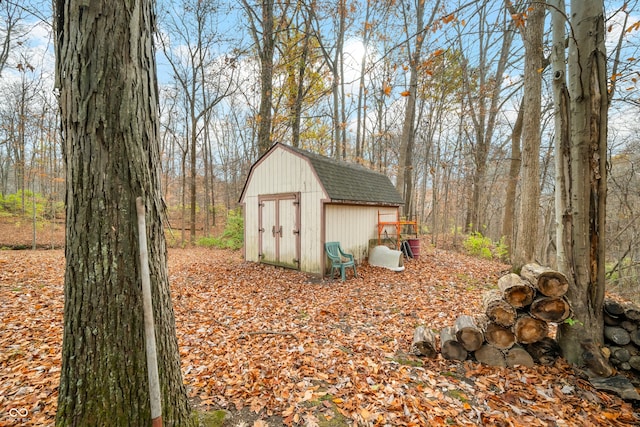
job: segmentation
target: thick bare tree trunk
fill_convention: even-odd
[[[553,73],[554,117],[555,136],[554,140],[555,168],[555,206],[556,228],[556,257],[558,270],[565,273],[571,270],[568,257],[565,251],[570,248],[570,214],[568,209],[570,197],[569,190],[570,179],[569,174],[570,170],[569,111],[569,95],[566,82],[565,27],[566,23],[565,6],[565,0],[548,0],[551,15],[553,44],[552,49],[551,61]]]
[[[333,76],[332,87],[333,104],[334,128],[334,157],[337,159],[345,158],[346,154],[343,149],[344,147],[342,143],[345,125],[342,121],[341,108],[345,100],[341,98],[341,88],[344,84],[343,80],[342,67],[343,52],[346,21],[346,0],[338,0],[337,4],[338,22],[338,27],[336,37],[336,44],[333,59],[330,68]]]
[[[265,153],[271,147],[271,129],[273,78],[273,66],[275,46],[274,25],[274,0],[267,0],[262,2],[262,49],[260,53],[261,69],[261,99],[259,111],[259,123],[258,134],[259,154]]]
[[[151,418],[145,349],[141,282],[135,197],[142,196],[146,204],[149,263],[155,319],[163,416],[166,425],[189,425],[190,408],[181,375],[179,355],[166,264],[166,247],[163,228],[164,209],[160,192],[160,160],[158,142],[158,99],[152,30],[154,18],[153,0],[80,2],[57,0],[56,5],[57,56],[56,84],[60,91],[60,105],[66,169],[66,258],[63,350],[56,425],[149,425]]]
[[[521,193],[517,232],[512,259],[513,268],[517,271],[525,264],[534,260],[535,245],[537,241],[539,216],[540,180],[539,164],[540,142],[542,72],[543,64],[543,34],[545,10],[544,4],[538,1],[531,1],[527,10],[528,15],[523,33],[523,38],[525,49],[524,80],[524,92],[523,107],[524,111],[523,132],[523,143],[521,159]]]
[[[273,88],[273,76],[275,45],[276,40],[275,35],[274,8],[275,4],[275,0],[263,0],[260,4],[260,16],[246,0],[241,0],[250,23],[251,35],[258,50],[261,69],[260,75],[261,89],[261,97],[257,120],[258,128],[258,147],[259,155],[263,154],[270,148],[271,144],[272,110]]]
[[[564,228],[558,235],[558,247],[562,246],[565,259],[560,269],[567,277],[570,283],[567,297],[572,307],[575,322],[563,323],[558,330],[558,339],[565,357],[572,363],[583,362],[584,340],[590,340],[597,345],[603,341],[603,304],[605,285],[605,267],[604,263],[606,178],[607,116],[608,103],[607,92],[604,14],[604,4],[602,0],[572,0],[571,5],[571,21],[572,35],[569,39],[568,77],[570,106],[569,127],[570,148],[568,153],[561,153],[569,162],[565,176],[571,181],[562,183],[567,199],[562,202],[567,209],[561,213]],[[554,73],[563,73],[563,69],[557,69]]]
[[[511,141],[511,158],[509,162],[509,172],[506,191],[504,212],[502,226],[502,235],[504,239],[504,243],[507,247],[509,251],[509,257],[512,258],[513,251],[514,231],[514,222],[516,206],[516,197],[517,187],[521,162],[521,140],[523,124],[523,114],[524,116],[523,102],[521,102],[516,121],[512,130]]]
[[[413,170],[413,149],[415,141],[415,130],[418,76],[422,55],[422,49],[426,35],[426,28],[432,24],[440,4],[440,0],[436,0],[429,18],[425,24],[425,1],[416,1],[416,11],[411,13],[415,15],[416,21],[416,34],[409,34],[409,28],[405,28],[407,35],[407,50],[409,57],[410,74],[408,92],[405,108],[405,112],[400,145],[399,152],[398,169],[396,187],[404,199],[403,213],[408,216],[413,206],[412,196],[414,171]],[[415,37],[415,42],[412,50],[409,40]],[[409,12],[403,9],[405,16],[405,23]]]

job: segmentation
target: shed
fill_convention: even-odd
[[[276,143],[252,165],[240,198],[243,208],[245,228],[244,235],[244,255],[246,260],[271,264],[297,269],[308,273],[321,274],[325,271],[326,259],[324,243],[330,241],[339,241],[344,250],[353,254],[358,263],[368,256],[369,240],[378,238],[377,226],[380,215],[398,215],[398,208],[404,202],[387,176],[356,164],[338,161],[298,148]]]

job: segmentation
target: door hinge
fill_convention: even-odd
[[[300,230],[293,230],[293,234],[300,234]]]

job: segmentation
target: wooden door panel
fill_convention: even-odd
[[[294,268],[298,268],[297,244],[299,235],[296,221],[297,217],[296,212],[298,205],[295,199],[285,199],[280,200],[278,213],[279,225],[281,232],[279,246],[279,264]]]
[[[266,200],[262,202],[260,210],[261,220],[261,243],[260,247],[261,261],[269,263],[278,263],[277,248],[277,238],[278,234],[276,233],[277,223],[277,200]]]

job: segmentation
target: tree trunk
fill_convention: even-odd
[[[130,2],[93,1],[82,3],[60,0],[56,4],[57,59],[56,84],[60,92],[60,107],[66,169],[66,252],[64,326],[61,370],[56,425],[149,425],[151,420],[149,392],[145,353],[140,266],[135,198],[142,195],[148,210],[147,224],[149,263],[155,319],[163,416],[166,425],[190,425],[190,411],[185,388],[182,381],[173,310],[170,297],[163,226],[165,214],[160,192],[160,159],[158,143],[158,99],[152,29],[154,19],[153,2],[145,0]]]
[[[404,205],[402,209],[404,215],[407,216],[411,213],[411,179],[413,171],[413,149],[415,137],[415,122],[417,94],[418,68],[420,65],[421,51],[425,36],[415,37],[415,44],[412,50],[409,41],[411,38],[407,36],[407,50],[409,57],[409,76],[408,95],[405,102],[405,111],[399,149],[398,170],[396,182],[396,187],[404,201]],[[416,24],[416,33],[421,33],[424,24],[425,2],[418,2],[415,12]],[[405,32],[409,32],[409,28],[405,28]]]
[[[605,218],[607,139],[607,112],[608,108],[607,89],[604,13],[603,0],[571,0],[571,21],[572,35],[569,39],[569,54],[568,67],[570,106],[570,183],[566,186],[569,190],[566,231],[570,237],[558,236],[567,258],[566,270],[560,269],[569,278],[570,284],[567,296],[572,308],[576,322],[561,324],[558,330],[558,340],[562,347],[566,359],[571,363],[579,364],[583,359],[582,340],[591,339],[596,345],[603,343],[603,304],[605,285]]]
[[[516,193],[521,162],[521,148],[520,148],[524,114],[523,101],[521,101],[516,121],[512,130],[511,141],[511,157],[509,163],[509,172],[506,191],[504,212],[502,226],[502,236],[505,238],[504,243],[509,251],[509,257],[511,260],[513,254],[514,228],[514,221],[516,205]]]
[[[555,135],[554,140],[555,188],[554,196],[556,225],[556,257],[558,270],[567,273],[572,270],[567,251],[571,247],[570,224],[571,217],[569,209],[570,195],[570,135],[569,115],[570,101],[566,81],[566,63],[565,46],[566,40],[565,27],[567,19],[564,0],[549,0],[552,28],[552,45],[551,60],[553,76],[554,118]]]
[[[582,357],[584,364],[593,376],[605,377],[609,377],[615,374],[615,371],[603,354],[600,348],[600,345],[589,339],[585,339],[581,341],[582,353]]]
[[[271,144],[272,113],[273,93],[273,76],[275,45],[276,41],[275,33],[274,12],[275,0],[265,0],[260,3],[261,10],[259,16],[253,9],[246,0],[242,0],[243,7],[245,8],[250,26],[251,35],[258,50],[258,54],[260,63],[260,104],[258,114],[256,118],[258,129],[258,154],[262,155],[270,148]]]
[[[416,3],[416,11],[411,13],[416,19],[416,32],[411,34],[409,28],[405,28],[407,38],[406,42],[409,66],[409,85],[406,100],[401,139],[400,143],[396,186],[405,203],[402,208],[404,215],[409,216],[412,211],[413,203],[412,199],[413,185],[413,154],[415,141],[416,107],[418,92],[418,76],[421,68],[422,48],[428,32],[424,30],[432,24],[440,5],[440,0],[436,0],[429,18],[425,24],[426,2],[420,1]],[[404,3],[402,3],[406,22],[408,18]],[[415,40],[412,50],[410,42],[411,39]]]
[[[338,0],[337,10],[338,18],[338,27],[336,35],[336,44],[333,59],[330,65],[330,69],[333,77],[332,86],[333,129],[334,137],[334,157],[338,160],[345,157],[345,153],[342,152],[342,135],[344,131],[341,119],[341,108],[340,90],[343,77],[340,72],[342,68],[340,64],[340,59],[343,58],[342,53],[344,45],[346,10],[345,0]]]
[[[517,231],[512,260],[514,270],[518,272],[525,263],[533,261],[538,234],[540,185],[539,161],[540,147],[541,101],[543,50],[543,34],[545,10],[545,3],[538,1],[530,1],[527,10],[526,24],[522,30],[525,51],[524,70],[524,95],[523,100],[524,116],[520,179],[521,192]]]
[[[195,118],[194,104],[191,104],[190,109],[191,120],[190,151],[190,165],[189,163],[190,170],[189,189],[190,211],[189,222],[190,230],[189,241],[191,245],[195,245],[196,239],[196,228],[197,194],[196,190],[197,188],[197,140],[198,142],[197,133],[197,121]]]

